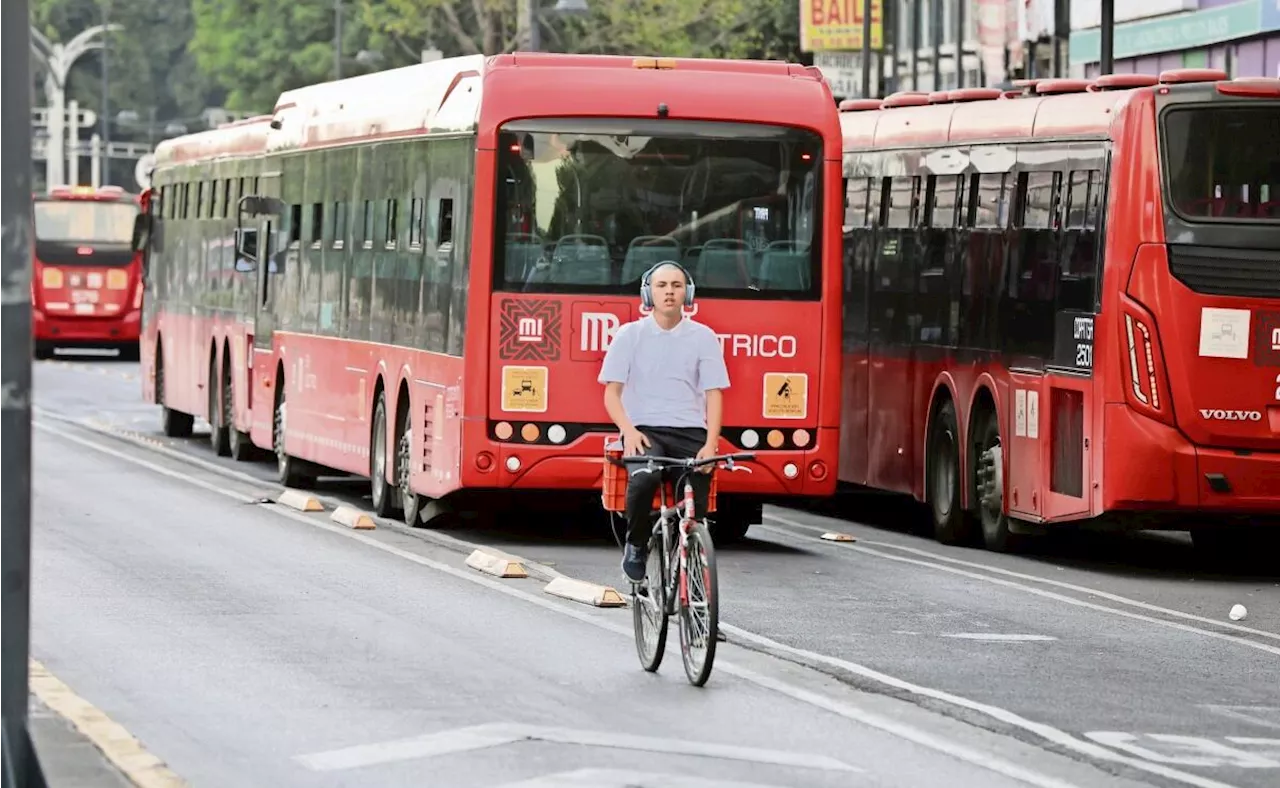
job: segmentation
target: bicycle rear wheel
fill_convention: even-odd
[[[703,686],[710,677],[715,655],[718,630],[718,580],[714,547],[705,523],[698,522],[690,530],[688,537],[688,551],[684,569],[679,580],[678,588],[682,589],[679,608],[681,649],[685,671],[689,681],[695,686]]]
[[[654,530],[654,536],[650,539],[649,559],[646,569],[646,577],[643,585],[632,585],[632,601],[634,632],[637,651],[642,667],[649,672],[656,672],[661,664],[665,651],[669,620],[666,595],[667,556],[662,548],[661,523]]]

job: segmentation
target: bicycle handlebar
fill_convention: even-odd
[[[692,469],[722,462],[726,462],[727,466],[732,469],[734,460],[754,460],[757,456],[753,453],[742,452],[723,455],[718,455],[702,459],[690,458],[678,458],[643,455],[626,456],[619,459],[609,458],[614,464],[624,465],[650,465],[662,468],[681,468]]]

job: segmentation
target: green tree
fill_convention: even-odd
[[[550,0],[540,0],[540,28],[545,48],[568,52],[673,56],[798,59],[798,3],[772,0],[587,0],[589,12],[581,18],[557,18],[549,10]],[[519,48],[519,23],[524,0],[361,0],[362,19],[369,28],[387,36],[397,47],[412,57],[431,44],[448,56],[479,53],[493,54]]]
[[[191,0],[196,26],[190,47],[201,70],[227,92],[227,108],[268,113],[282,91],[334,78],[335,13],[333,0],[294,0],[280,3],[251,0]],[[364,48],[386,55],[386,36],[371,36],[356,8],[346,7],[343,22],[343,77],[365,72],[369,68],[356,62],[355,54]],[[384,61],[381,68],[397,63]]]

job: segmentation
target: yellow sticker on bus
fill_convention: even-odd
[[[763,417],[770,419],[804,419],[807,415],[807,373],[765,373],[763,384]]]
[[[544,366],[503,366],[502,371],[503,384],[502,397],[502,410],[510,412],[545,412],[547,408],[547,387],[548,369]]]

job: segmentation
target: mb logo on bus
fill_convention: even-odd
[[[582,312],[580,319],[580,340],[579,349],[583,352],[606,352],[613,338],[621,324],[620,318],[616,314],[605,312]]]

